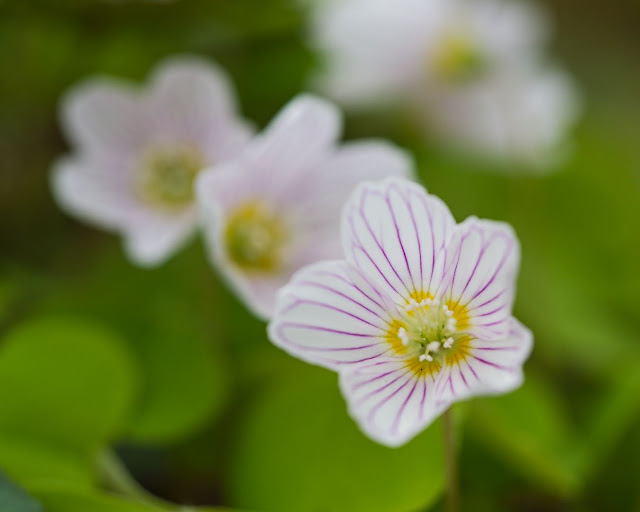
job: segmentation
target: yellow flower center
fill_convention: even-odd
[[[477,46],[471,39],[461,34],[452,33],[445,36],[440,43],[430,61],[430,67],[437,77],[447,81],[456,82],[464,82],[473,79],[485,71],[487,63],[485,57]]]
[[[258,202],[249,202],[239,207],[229,216],[224,233],[224,239],[226,251],[231,261],[244,270],[262,272],[273,272],[279,269],[283,263],[282,252],[288,238],[288,231],[280,216],[265,204]]]
[[[137,188],[140,197],[147,202],[155,206],[172,209],[184,207],[193,201],[194,193],[194,180],[204,165],[203,157],[194,149],[187,146],[176,146],[176,147],[151,150],[144,155],[138,174]]]
[[[424,373],[433,374],[438,372],[443,365],[453,364],[465,359],[470,336],[463,331],[468,327],[469,317],[466,308],[452,301],[441,301],[421,292],[413,294],[401,312],[401,317],[393,322],[387,334],[386,338],[395,353],[406,357],[408,367],[416,373]]]

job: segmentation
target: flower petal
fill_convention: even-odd
[[[376,184],[364,183],[354,194],[345,207],[342,222],[342,238],[348,260],[359,268],[398,303],[404,305],[408,299],[417,292],[431,292],[439,287],[444,267],[444,248],[455,226],[455,222],[447,207],[437,198],[427,194],[422,187],[406,180],[391,178]]]
[[[293,355],[309,362],[334,369],[361,364],[382,357],[395,358],[391,352],[392,346],[385,340],[391,320],[378,296],[379,292],[369,287],[364,289],[354,284],[350,276],[351,270],[344,261],[327,261],[308,266],[294,275],[290,283],[281,290],[278,297],[275,315],[269,326],[269,334],[271,341]]]
[[[77,144],[82,151],[102,155],[117,154],[124,158],[133,155],[147,144],[150,135],[148,111],[140,94],[134,87],[124,81],[108,78],[95,78],[87,81],[74,88],[63,98],[61,112],[63,127],[71,142]]]
[[[531,352],[533,341],[532,333],[515,319],[510,317],[508,334],[506,338],[498,340],[471,339],[463,355],[453,364],[445,365],[438,375],[435,390],[435,394],[438,400],[449,402],[479,395],[505,393],[515,389],[521,385],[523,378],[522,365]]]
[[[169,59],[156,69],[152,77],[150,98],[154,119],[154,135],[162,139],[197,144],[199,150],[207,152],[207,161],[214,163],[233,156],[247,143],[251,136],[249,125],[239,118],[232,85],[227,75],[223,70],[212,63],[199,58],[183,56]]]
[[[347,401],[350,414],[358,423],[363,431],[373,439],[388,446],[398,446],[405,443],[431,423],[448,406],[448,402],[434,402],[433,397],[435,382],[431,374],[417,373],[403,361],[372,362],[369,365],[340,373],[340,387]]]
[[[242,166],[252,170],[252,178],[264,197],[269,197],[276,201],[287,200],[307,190],[307,181],[317,169],[317,165],[331,154],[334,145],[341,132],[342,116],[336,106],[325,100],[309,95],[301,95],[289,102],[261,134],[253,142],[251,146],[241,157]]]
[[[446,286],[442,293],[450,308],[461,311],[464,318],[464,330],[479,338],[498,339],[507,335],[510,323],[512,305],[515,291],[515,281],[519,265],[520,255],[519,243],[515,234],[508,224],[486,220],[481,220],[472,217],[466,220],[457,227],[447,248],[447,267],[445,279]]]
[[[127,171],[115,172],[119,169],[98,169],[95,162],[91,164],[84,161],[65,158],[56,163],[52,171],[51,180],[52,191],[60,207],[72,215],[105,229],[116,230],[123,225],[129,217],[140,209],[138,202],[132,194],[131,190],[123,176]]]
[[[152,211],[141,211],[134,217],[130,219],[125,227],[125,248],[129,257],[138,265],[151,267],[161,264],[189,239],[195,232],[197,221],[197,216],[193,207],[175,214]]]

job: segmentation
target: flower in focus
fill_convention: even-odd
[[[401,179],[387,179],[377,184],[363,183],[346,204],[342,218],[342,239],[346,259],[316,263],[299,271],[279,294],[276,312],[268,328],[271,341],[296,357],[338,371],[341,388],[353,417],[370,437],[391,447],[403,444],[427,426],[453,402],[476,395],[502,393],[518,388],[523,378],[521,367],[532,347],[532,333],[511,316],[519,258],[519,243],[509,225],[471,217],[457,226],[446,205],[417,185]]]
[[[259,135],[234,159],[206,171],[198,178],[197,191],[202,214],[205,237],[212,262],[228,280],[251,310],[266,319],[272,314],[277,290],[287,282],[295,271],[306,265],[324,259],[338,257],[341,253],[339,230],[340,211],[344,203],[359,182],[389,176],[411,176],[413,163],[405,152],[386,142],[375,140],[368,140],[336,145],[341,129],[341,114],[333,104],[312,96],[303,95],[293,99]]]
[[[73,215],[105,229],[119,232],[124,238],[126,252],[135,263],[142,265],[160,264],[190,237],[197,227],[197,211],[194,198],[194,182],[201,169],[235,155],[250,140],[251,130],[238,115],[232,87],[226,74],[214,65],[196,58],[171,58],[156,69],[147,88],[143,90],[127,83],[109,79],[94,79],[73,89],[63,102],[62,111],[63,126],[75,152],[60,161],[54,168],[52,179],[53,191],[61,207]]]
[[[333,2],[320,2],[313,11],[311,43],[326,55],[326,69],[318,78],[320,88],[341,102],[354,106],[382,100],[397,100],[408,103],[426,125],[429,132],[448,144],[492,158],[520,162],[533,167],[544,167],[560,149],[565,133],[575,119],[577,111],[577,96],[570,79],[558,70],[549,71],[541,64],[548,23],[543,15],[529,3],[499,0],[342,0]]]

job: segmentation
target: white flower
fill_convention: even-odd
[[[578,96],[573,84],[567,75],[558,69],[547,69],[539,72],[505,74],[491,78],[491,87],[484,83],[442,96],[439,101],[425,101],[422,105],[424,116],[430,130],[444,141],[455,141],[467,151],[509,163],[516,162],[532,170],[543,172],[551,169],[563,160],[568,148],[565,136],[576,118],[579,108]]]
[[[405,152],[386,142],[374,140],[353,142],[338,146],[342,120],[339,110],[330,103],[315,97],[303,95],[293,99],[238,157],[202,174],[197,183],[198,202],[201,206],[205,237],[212,262],[228,280],[251,310],[264,318],[272,315],[277,290],[287,282],[295,271],[310,263],[340,255],[339,222],[341,207],[360,181],[391,176],[411,176],[412,162]]]
[[[351,414],[369,436],[381,443],[391,446],[401,445],[426,427],[453,402],[479,394],[503,393],[518,387],[523,379],[521,367],[532,347],[532,334],[511,315],[519,256],[519,244],[511,228],[507,224],[470,218],[457,226],[446,205],[418,185],[399,179],[387,179],[378,184],[365,183],[359,187],[345,206],[342,219],[342,238],[346,259],[316,263],[298,272],[278,296],[277,310],[269,327],[270,339],[277,345],[299,358],[337,371]]]
[[[161,263],[183,244],[196,229],[197,217],[194,196],[194,180],[202,168],[234,156],[250,139],[251,129],[238,115],[232,87],[226,74],[216,66],[196,58],[180,57],[167,60],[155,70],[146,89],[112,79],[93,79],[73,89],[61,105],[63,126],[75,152],[60,161],[53,170],[52,183],[54,194],[60,205],[71,214],[105,229],[121,233],[124,238],[126,252],[133,261],[141,265],[153,265]]]
[[[319,86],[331,96],[349,105],[360,105],[382,100],[399,100],[410,105],[425,120],[429,131],[464,149],[476,151],[495,157],[531,162],[531,151],[552,152],[576,116],[575,92],[567,77],[557,78],[560,73],[555,70],[553,79],[542,65],[542,49],[548,25],[544,16],[529,3],[500,0],[338,0],[320,3],[313,11],[311,34],[312,44],[324,53],[327,61],[325,71],[318,78]],[[512,134],[497,143],[495,132]],[[489,135],[482,132],[482,126],[488,126]],[[539,135],[545,129],[546,136]]]

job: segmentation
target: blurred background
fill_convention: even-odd
[[[443,453],[438,422],[401,449],[387,449],[368,440],[348,417],[333,373],[294,360],[267,342],[264,324],[251,316],[209,268],[199,239],[158,269],[137,269],[124,258],[119,239],[66,217],[53,202],[48,184],[51,164],[69,149],[58,126],[58,99],[69,86],[96,72],[142,81],[157,61],[175,53],[194,53],[219,62],[232,76],[243,113],[261,127],[294,95],[304,89],[319,60],[305,43],[305,5],[281,0],[183,0],[172,2],[99,2],[87,0],[0,0],[0,317],[0,473],[0,510],[10,512],[46,510],[56,512],[132,512],[169,509],[166,504],[145,508],[130,499],[112,497],[114,490],[140,492],[127,473],[149,491],[167,502],[242,510],[289,511],[443,511]],[[347,116],[346,137],[387,137],[415,153],[422,183],[448,203],[458,221],[471,214],[512,222],[524,247],[515,315],[534,331],[537,346],[525,368],[526,384],[505,397],[475,400],[457,407],[463,511],[640,511],[640,236],[640,4],[632,0],[609,2],[555,0],[546,6],[556,21],[549,53],[574,75],[583,95],[584,113],[573,135],[573,154],[555,173],[544,176],[499,172],[488,164],[439,150],[418,134],[401,114],[362,114]]]

